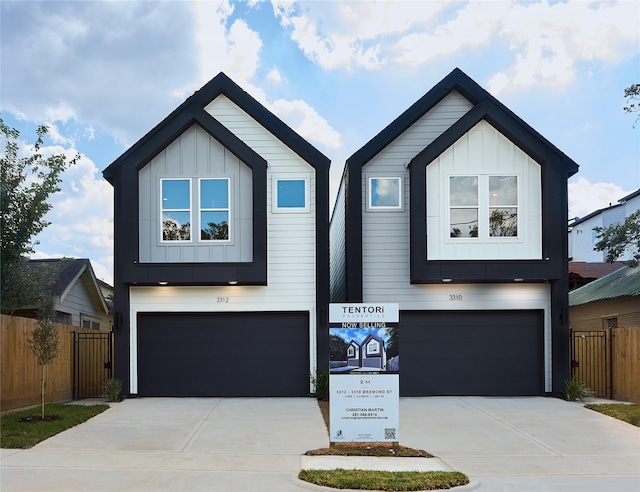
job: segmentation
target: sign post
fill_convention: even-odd
[[[329,387],[330,395],[330,442],[399,442],[399,338],[398,334],[399,312],[398,304],[383,303],[367,304],[330,304],[329,317],[330,361]]]

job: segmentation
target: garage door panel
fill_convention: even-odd
[[[543,317],[541,311],[507,311],[415,312],[404,311],[400,317],[400,331],[402,368],[400,379],[401,396],[474,395],[508,396],[540,395],[544,393],[543,358]]]
[[[138,394],[142,396],[304,396],[308,393],[309,343],[309,313],[142,313],[138,317]]]

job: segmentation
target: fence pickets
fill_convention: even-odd
[[[603,330],[572,330],[571,339],[572,355],[572,376],[595,392],[595,396],[622,401],[640,402],[640,326],[608,328]]]
[[[0,338],[1,364],[0,387],[0,411],[39,404],[41,396],[40,391],[41,369],[28,345],[28,341],[36,324],[35,319],[4,315],[0,315]],[[70,400],[74,397],[73,393],[74,383],[73,365],[74,351],[74,333],[96,333],[96,330],[87,330],[74,326],[57,323],[60,341],[58,357],[45,366],[45,399],[47,403]],[[96,360],[94,364],[87,363],[79,367],[81,377],[86,378],[83,373],[104,374],[104,361]],[[99,373],[100,368],[103,373]]]

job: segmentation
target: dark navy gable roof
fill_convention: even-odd
[[[578,165],[554,147],[550,148],[541,139],[537,133],[533,132],[529,126],[493,98],[485,98],[476,105],[411,160],[410,167],[419,161],[426,165],[436,158],[481,121],[486,121],[519,148],[540,164],[544,164],[548,158],[547,153],[556,151],[561,162],[566,165],[568,177],[576,173]]]
[[[516,122],[524,132],[530,133],[529,140],[537,140],[537,146],[542,146],[559,155],[566,164],[569,177],[578,171],[578,165],[537,132],[458,68],[456,68],[377,135],[350,157],[346,161],[348,167],[356,165],[363,166],[388,145],[403,133],[420,118],[429,111],[446,96],[453,91],[460,93],[475,106],[485,100],[508,120]],[[502,128],[497,128],[502,132]]]
[[[145,164],[194,123],[198,124],[215,138],[223,137],[221,143],[230,148],[240,159],[251,165],[252,158],[246,152],[246,146],[239,144],[240,140],[234,136],[212,116],[203,109],[218,96],[223,94],[247,113],[314,168],[322,167],[329,168],[329,159],[243,90],[227,76],[221,72],[181,104],[161,122],[126,151],[103,171],[103,175],[112,185],[117,168],[132,157],[138,165]],[[237,155],[237,151],[245,154]]]

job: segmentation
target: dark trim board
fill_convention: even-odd
[[[511,311],[401,311],[399,327],[401,368],[400,373],[400,395],[406,396],[544,396],[544,316],[542,310],[515,310]]]
[[[205,397],[278,396],[282,397],[305,396],[309,394],[309,315],[305,312],[247,312],[241,313],[138,313],[138,396]]]

